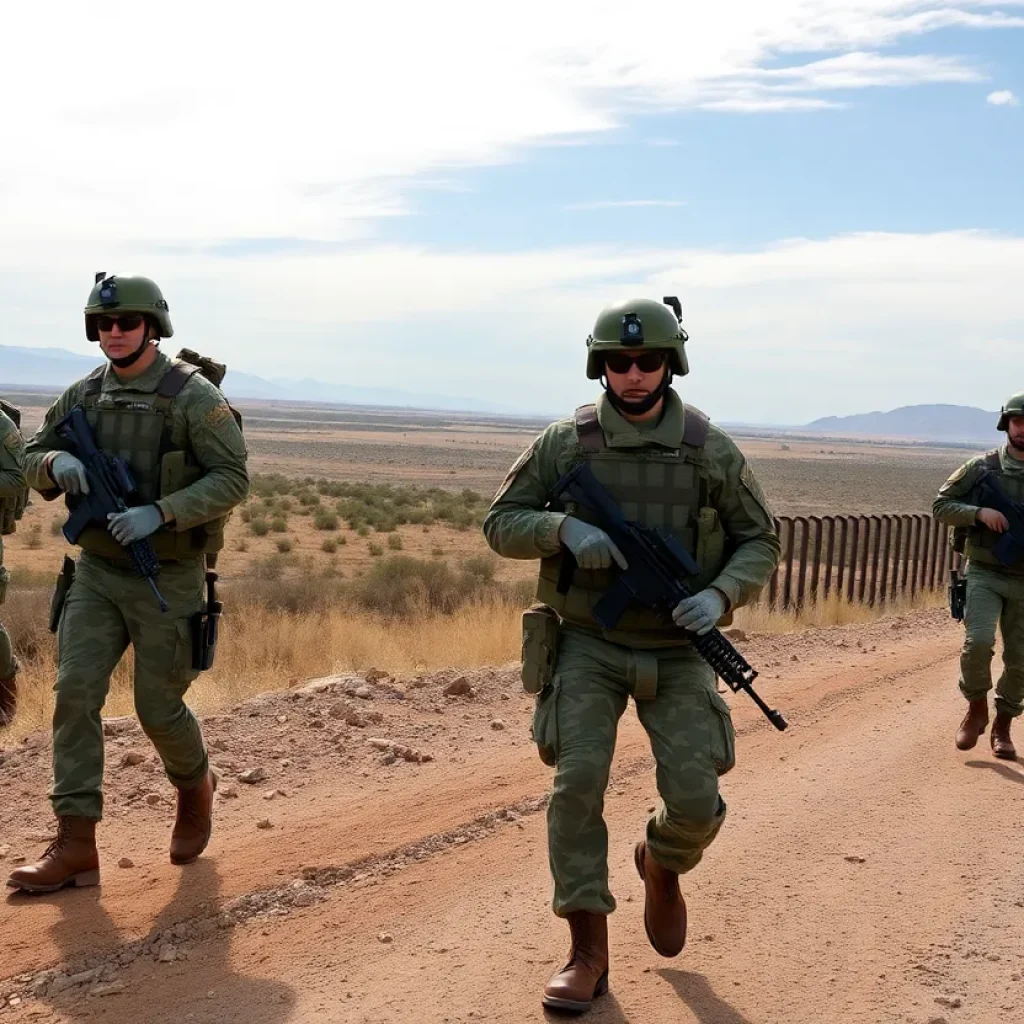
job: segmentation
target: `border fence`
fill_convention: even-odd
[[[776,519],[783,555],[766,591],[769,607],[788,611],[830,597],[873,606],[886,604],[898,598],[944,587],[950,566],[949,528],[926,514],[899,515],[840,515],[781,517]]]

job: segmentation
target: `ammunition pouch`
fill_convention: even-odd
[[[50,604],[49,629],[51,633],[57,633],[61,616],[67,597],[75,578],[76,566],[73,559],[65,555],[61,572],[58,576]]]
[[[222,602],[217,598],[216,585],[218,573],[207,570],[206,575],[206,598],[203,609],[190,618],[190,627],[192,643],[192,669],[200,672],[209,670],[213,666],[214,662],[220,619],[222,612]]]
[[[560,631],[560,619],[553,609],[543,604],[535,604],[522,613],[522,665],[521,676],[525,692],[533,694],[541,692],[554,676]]]

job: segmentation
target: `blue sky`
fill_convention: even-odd
[[[166,291],[180,338],[250,372],[474,396],[533,412],[562,413],[594,393],[583,374],[583,339],[602,304],[628,295],[680,294],[691,339],[692,373],[679,387],[718,419],[798,424],[820,415],[935,401],[997,407],[1007,390],[1019,390],[1024,336],[1024,0],[785,0],[698,5],[524,2],[499,27],[480,5],[444,0],[429,9],[395,2],[355,13],[332,4],[295,0],[286,24],[259,2],[243,26],[215,5],[112,2],[109,15],[154,40],[161,74],[132,76],[94,57],[103,44],[102,24],[76,5],[57,1],[14,13],[12,31],[31,37],[56,23],[45,81],[30,68],[30,48],[0,69],[0,86],[25,98],[1,111],[0,190],[0,293],[9,343],[55,345],[86,352],[79,314],[93,269],[150,274]]]

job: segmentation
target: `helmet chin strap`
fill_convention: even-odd
[[[137,349],[127,356],[110,359],[111,364],[117,368],[127,368],[134,364],[142,355],[152,340],[149,336],[150,327],[147,321],[142,341]]]
[[[642,415],[655,407],[664,396],[671,382],[672,376],[671,370],[667,366],[662,380],[657,387],[644,398],[636,401],[627,400],[617,395],[610,387],[606,377],[602,374],[601,381],[608,399],[613,408],[617,411],[629,415]]]

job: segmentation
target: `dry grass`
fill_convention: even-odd
[[[209,713],[265,691],[284,688],[307,678],[377,667],[401,675],[447,667],[469,667],[515,661],[520,657],[522,593],[485,590],[451,611],[437,610],[436,597],[415,587],[401,617],[336,603],[342,582],[319,579],[300,589],[248,582],[238,597],[225,593],[226,613],[215,668],[198,679],[189,696],[191,705]],[[15,725],[0,736],[0,744],[14,744],[33,730],[48,726],[52,705],[51,690],[55,673],[54,642],[46,627],[49,591],[22,589],[4,607],[4,617],[24,667],[20,677],[21,701]],[[740,610],[734,625],[751,633],[787,633],[807,628],[858,623],[943,603],[942,592],[928,593],[878,609],[834,599],[804,608],[800,613],[771,612],[763,606]],[[132,713],[130,652],[115,672],[105,713],[111,715]]]

